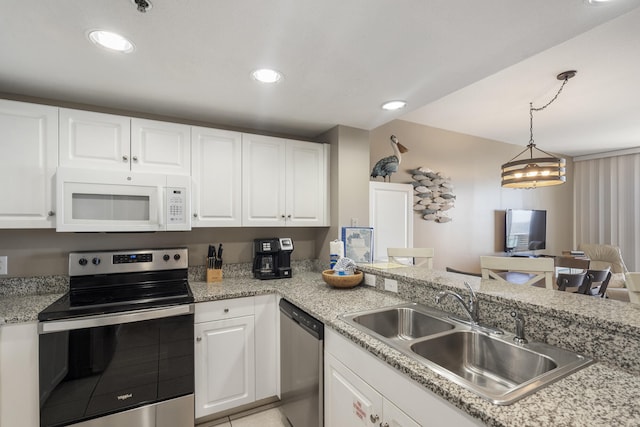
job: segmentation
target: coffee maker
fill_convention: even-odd
[[[293,249],[293,243],[291,238],[270,238],[266,239],[254,239],[254,256],[253,269],[254,277],[260,279],[265,279],[288,278],[292,277],[292,272],[290,264],[290,256]]]

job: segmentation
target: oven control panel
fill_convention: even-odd
[[[188,269],[188,248],[168,248],[165,249],[113,251],[73,252],[69,254],[69,276],[75,276],[150,271],[180,269]]]

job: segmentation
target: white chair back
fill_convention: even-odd
[[[429,269],[433,269],[434,248],[387,248],[387,254],[389,258],[389,262],[396,262],[402,264],[409,264]]]
[[[481,256],[480,259],[482,275],[483,279],[494,279],[506,283],[514,283],[507,280],[498,273],[504,272],[513,272],[524,273],[532,276],[521,285],[532,285],[539,281],[544,280],[545,287],[548,289],[554,289],[553,281],[554,271],[554,262],[553,258],[542,257],[538,258],[515,257]]]
[[[629,296],[630,302],[636,304],[640,304],[640,272],[629,272],[625,274],[626,278],[626,282],[625,282],[629,292]]]

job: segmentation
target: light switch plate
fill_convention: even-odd
[[[0,275],[7,275],[8,273],[8,264],[7,266],[8,261],[8,257],[6,256],[0,256]]]
[[[393,279],[391,279],[385,278],[385,290],[397,293],[398,291],[397,281]]]

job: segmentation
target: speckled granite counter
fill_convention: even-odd
[[[636,308],[613,301],[601,301],[603,305],[594,307],[592,301],[580,300],[588,297],[556,292],[559,296],[543,289],[512,287],[496,287],[495,283],[444,272],[427,272],[409,268],[384,272],[363,267],[367,271],[378,273],[377,287],[382,286],[383,276],[398,280],[398,294],[381,292],[362,285],[352,289],[334,289],[324,284],[319,273],[304,272],[295,274],[292,280],[259,281],[247,277],[227,278],[220,284],[209,284],[192,280],[191,286],[196,302],[242,297],[262,294],[277,293],[303,308],[330,327],[431,391],[490,426],[640,426],[640,408],[637,404],[637,392],[640,388],[640,375],[632,369],[622,369],[609,363],[596,363],[557,382],[511,405],[496,406],[447,380],[377,340],[353,328],[339,318],[341,314],[402,303],[408,300],[414,300],[432,305],[432,293],[444,287],[462,288],[462,281],[467,279],[477,291],[481,302],[482,318],[489,323],[500,323],[508,313],[491,310],[496,307],[517,307],[533,319],[551,317],[552,330],[539,334],[553,341],[556,335],[567,335],[566,331],[553,332],[553,325],[562,321],[567,328],[572,328],[571,318],[578,324],[585,321],[588,326],[605,324],[607,331],[615,327],[618,333],[603,343],[603,347],[627,345],[627,341],[637,343],[640,320]],[[60,295],[52,294],[33,297],[3,297],[0,301],[0,318],[8,322],[35,321],[38,312]],[[529,321],[528,333],[536,339],[536,328],[550,325]],[[630,351],[629,359],[638,356],[638,352]],[[441,307],[456,312],[457,306]],[[505,328],[511,329],[511,322],[505,322]]]

